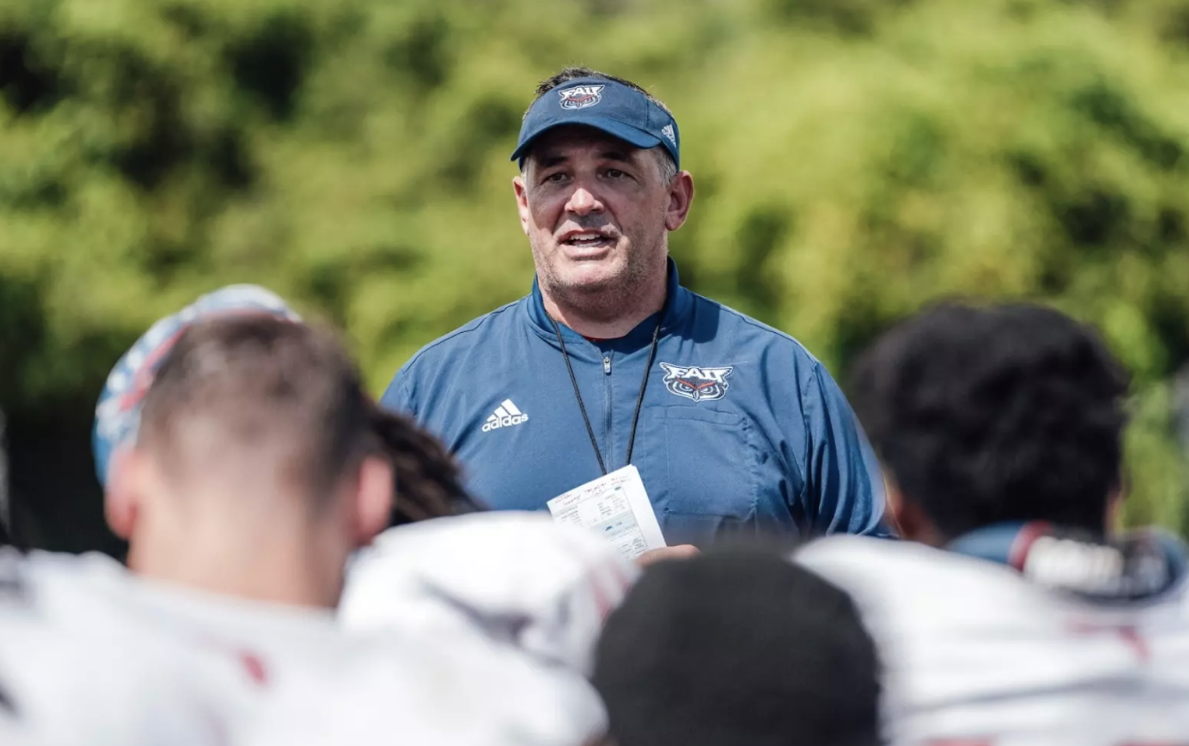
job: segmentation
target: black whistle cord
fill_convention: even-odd
[[[651,370],[656,358],[659,342],[659,337],[668,303],[668,295],[666,295],[652,338],[649,355],[641,383],[633,416],[626,458],[626,465],[631,463],[639,418]],[[555,331],[578,405],[602,474],[606,475],[608,471],[583,400],[567,349],[558,323],[550,315],[550,320]]]

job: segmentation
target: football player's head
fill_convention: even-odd
[[[606,703],[612,740],[616,746],[820,746],[874,746],[879,743],[880,670],[875,646],[849,596],[821,578],[771,552],[736,548],[714,550],[681,562],[661,562],[648,567],[622,604],[609,618],[598,645],[593,681]]]
[[[365,392],[358,371],[334,335],[302,323],[264,313],[244,316],[218,316],[188,324],[162,359],[144,399],[136,439],[107,490],[107,516],[114,531],[130,541],[129,565],[139,572],[253,597],[330,605],[337,602],[346,557],[387,525],[392,505],[393,468],[377,433],[378,412]]]
[[[852,373],[849,397],[886,470],[889,509],[904,537],[939,545],[980,527],[1008,521],[1043,521],[1102,534],[1107,528],[1120,491],[1122,436],[1128,377],[1093,329],[1051,308],[1027,304],[978,305],[944,302],[891,328],[860,356]]]
[[[265,315],[296,321],[301,319],[279,296],[260,286],[244,284],[223,287],[202,296],[188,306],[154,323],[117,362],[110,373],[97,403],[92,439],[96,470],[100,483],[106,488],[118,474],[123,453],[135,442],[144,398],[162,361],[183,330],[197,321],[224,316]]]

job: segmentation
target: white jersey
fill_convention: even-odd
[[[195,696],[186,672],[193,670],[186,653],[157,635],[139,635],[137,619],[131,619],[113,634],[111,614],[81,596],[63,604],[58,582],[45,582],[44,570],[56,575],[59,559],[52,555],[39,555],[28,561],[11,548],[0,554],[0,743],[11,746],[127,744],[131,746],[171,743],[213,746],[224,744],[221,721]],[[89,559],[81,562],[72,574],[81,577],[99,565]],[[41,561],[53,558],[52,565]]]
[[[0,744],[7,746],[155,746],[162,743],[183,746],[223,746],[218,720],[210,720],[200,701],[191,696],[188,680],[180,674],[185,668],[169,649],[151,645],[92,644],[67,629],[55,627],[13,598],[10,588],[0,592]]]
[[[842,536],[812,542],[795,555],[798,562],[850,592],[878,646],[885,670],[884,713],[889,743],[977,746],[1128,746],[1189,744],[1189,598],[1183,576],[1146,601],[1103,602],[1045,587],[1006,565],[910,543]],[[1060,547],[1047,558],[1050,574],[1070,576],[1069,547]]]
[[[21,740],[0,740],[2,744],[143,743],[244,745],[369,743],[474,744],[497,746],[580,746],[605,730],[605,713],[594,689],[578,673],[540,665],[530,657],[471,635],[347,634],[330,612],[246,601],[185,590],[135,578],[111,559],[35,553],[23,559],[10,554],[3,559],[20,590],[0,602],[0,685],[15,705],[8,723]],[[127,663],[111,685],[108,666]],[[63,653],[45,656],[57,642]],[[31,638],[40,642],[32,648],[21,643]],[[179,729],[188,739],[171,737]]]
[[[602,538],[588,531],[556,524],[548,514],[521,512],[491,512],[420,522],[388,530],[351,565],[339,615],[346,628],[359,631],[394,629],[457,634],[476,634],[530,653],[543,661],[590,674],[594,647],[608,613],[619,605],[639,571]]]
[[[419,646],[411,639],[396,665],[408,667],[397,674],[382,664],[363,667],[341,685],[306,677],[293,689],[291,699],[307,706],[271,707],[254,737],[245,746],[294,746],[298,744],[338,746],[342,744],[442,746],[583,746],[600,742],[608,726],[601,701],[585,678],[563,669],[542,667],[520,652],[492,646],[475,638],[463,637],[448,643],[449,658],[444,659],[440,645]]]

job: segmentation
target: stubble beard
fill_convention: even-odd
[[[630,247],[624,265],[617,273],[595,282],[582,283],[566,282],[538,248],[532,245],[539,281],[542,287],[559,307],[594,321],[610,322],[635,311],[637,306],[649,297],[648,289],[649,283],[655,281],[652,275],[656,270],[651,267],[652,257],[661,247]]]

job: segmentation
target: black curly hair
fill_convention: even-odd
[[[462,514],[483,510],[482,506],[470,496],[463,485],[461,469],[443,444],[406,416],[384,411],[377,410],[373,429],[380,439],[381,447],[393,463],[396,485],[396,498],[390,525],[395,526],[435,518]]]
[[[1126,421],[1123,403],[1129,378],[1094,330],[1051,308],[1029,304],[978,305],[952,301],[936,305],[887,331],[857,359],[850,381],[849,398],[880,458],[905,500],[917,504],[946,539],[995,522],[1039,520],[1102,534],[1108,497],[1121,485],[1122,432]]]

